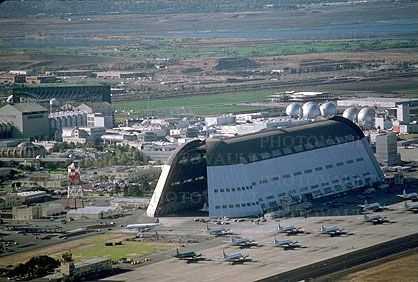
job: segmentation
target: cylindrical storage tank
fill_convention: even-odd
[[[343,117],[350,120],[355,123],[357,122],[357,116],[359,111],[358,109],[354,107],[351,107],[344,110],[343,115]]]
[[[362,127],[366,129],[370,129],[374,127],[375,121],[375,112],[373,109],[366,107],[360,110],[357,116],[358,122],[358,124]]]
[[[320,109],[317,103],[313,102],[306,102],[308,103],[304,103],[302,107],[303,117],[305,119],[314,119],[321,115]]]
[[[393,123],[390,119],[386,119],[384,122],[384,128],[385,130],[389,130],[389,129],[393,128]]]
[[[300,118],[302,115],[302,108],[300,104],[296,103],[290,103],[286,108],[286,115],[292,118]]]
[[[332,117],[336,115],[337,113],[337,107],[335,103],[333,102],[326,102],[320,106],[320,111],[322,116],[327,117]]]

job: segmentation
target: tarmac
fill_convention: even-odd
[[[402,202],[389,206],[390,210],[380,213],[386,216],[392,222],[381,225],[374,225],[370,223],[364,223],[362,215],[326,217],[317,217],[280,219],[280,224],[285,225],[292,224],[303,227],[308,234],[303,234],[295,236],[287,236],[283,234],[277,234],[278,220],[271,220],[257,224],[248,221],[230,224],[225,226],[241,237],[257,241],[261,246],[241,250],[236,247],[231,247],[225,242],[228,238],[209,240],[217,244],[200,243],[190,248],[197,251],[208,260],[195,263],[188,263],[171,257],[157,262],[142,266],[132,271],[103,279],[102,281],[238,281],[254,281],[259,280],[338,256],[346,254],[395,239],[418,233],[418,215],[404,210]],[[194,222],[191,218],[159,218],[166,233],[171,232],[187,235],[204,235],[206,231],[206,224]],[[223,261],[222,256],[223,248],[227,254],[238,251],[251,257],[252,261],[241,264],[232,265]],[[307,248],[292,250],[285,250],[271,245],[274,237],[278,239],[289,239],[298,241]],[[334,237],[318,234],[322,224],[327,225],[337,225],[352,234],[346,236]],[[185,251],[190,249],[185,247]]]

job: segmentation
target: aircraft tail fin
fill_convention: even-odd
[[[177,247],[176,250],[177,255],[179,255],[179,249]]]
[[[226,259],[226,254],[224,249],[222,249],[224,259],[225,257]]]
[[[321,225],[321,232],[325,231],[325,226],[323,225]]]
[[[407,202],[405,200],[404,205],[404,206],[406,209],[410,207],[409,206]]]
[[[405,189],[403,189],[402,195],[406,196],[405,195],[407,194]]]

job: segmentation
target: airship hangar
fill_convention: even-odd
[[[243,217],[259,215],[272,210],[279,210],[289,203],[321,198],[380,183],[384,177],[367,140],[361,129],[351,121],[338,115],[334,117],[283,129],[270,129],[250,134],[224,139],[195,140],[185,144],[175,152],[164,166],[147,211],[147,215],[157,217],[202,211],[206,211],[210,217]]]

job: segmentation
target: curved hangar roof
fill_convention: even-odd
[[[208,166],[214,166],[236,164],[253,162],[301,152],[354,141],[362,139],[364,135],[360,128],[346,118],[336,116],[330,119],[319,121],[304,125],[285,129],[273,129],[226,139],[208,139],[205,146],[207,151],[206,157]]]

